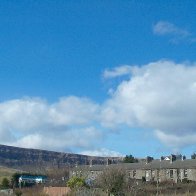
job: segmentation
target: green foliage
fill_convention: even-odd
[[[12,175],[11,182],[13,188],[18,187],[18,180],[21,175],[20,173],[15,173]]]
[[[194,153],[191,155],[191,159],[196,159],[196,153]]]
[[[15,193],[16,196],[22,196],[22,191],[20,190],[16,190]]]
[[[67,186],[71,188],[71,189],[75,189],[83,187],[87,187],[87,185],[84,178],[74,176],[70,179],[69,180],[67,183]]]
[[[124,159],[123,160],[124,163],[137,163],[138,161],[139,160],[135,158],[131,155],[126,155]]]
[[[9,180],[7,178],[3,178],[1,185],[2,188],[9,188]]]

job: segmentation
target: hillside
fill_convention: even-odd
[[[6,167],[24,170],[39,169],[41,170],[47,168],[59,168],[67,166],[72,166],[78,164],[78,165],[89,164],[92,162],[94,164],[106,164],[108,159],[107,157],[96,157],[77,154],[58,152],[43,150],[14,147],[12,146],[0,145],[0,165]],[[108,158],[114,163],[118,163],[121,159],[122,158],[115,157],[113,158]]]
[[[9,168],[0,166],[0,184],[2,180],[4,177],[5,177],[9,179],[10,179],[13,174],[19,171],[11,168]]]

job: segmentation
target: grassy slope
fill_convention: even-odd
[[[17,172],[17,170],[10,168],[0,166],[0,183],[1,183],[3,178],[5,177],[9,179],[10,179],[13,174]]]

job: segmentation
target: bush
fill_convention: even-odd
[[[71,188],[72,189],[77,189],[83,187],[87,187],[87,185],[84,178],[73,176],[75,177],[73,177],[70,179],[69,180],[67,183],[67,186]]]
[[[3,178],[1,185],[2,188],[9,188],[9,180],[7,178]]]
[[[16,196],[21,196],[22,195],[22,191],[20,190],[16,190],[15,193]]]
[[[11,180],[11,184],[13,188],[19,187],[18,186],[18,180],[21,175],[20,173],[14,173],[12,176]]]
[[[120,168],[110,168],[103,170],[103,174],[102,172],[98,177],[96,181],[97,181],[97,185],[104,190],[109,194],[118,195],[122,195],[123,192],[126,184],[126,175],[125,170],[124,170]]]

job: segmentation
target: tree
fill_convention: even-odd
[[[72,189],[79,189],[77,188],[87,187],[87,185],[84,178],[80,177],[74,176],[70,179],[69,180],[67,183],[67,186],[71,188]]]
[[[194,153],[191,155],[191,159],[196,159],[196,153]]]
[[[122,195],[123,193],[124,188],[126,183],[126,174],[124,169],[120,168],[116,168],[112,167],[114,168],[108,168],[104,170],[103,171],[97,178],[96,180],[98,187],[102,188],[102,189],[108,193],[109,196],[111,194],[116,195]]]
[[[9,188],[9,180],[7,178],[3,178],[1,185],[2,188]]]
[[[124,163],[137,163],[138,161],[139,160],[135,158],[131,155],[126,155],[124,159],[123,160]]]
[[[18,187],[18,183],[19,177],[22,175],[19,173],[14,173],[12,176],[11,180],[11,184],[13,188]]]

